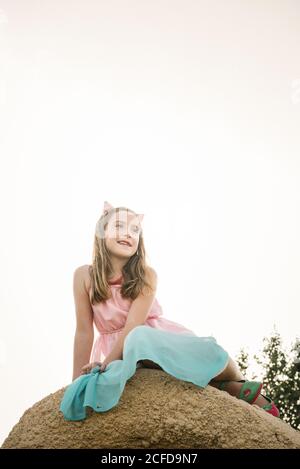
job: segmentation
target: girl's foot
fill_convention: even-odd
[[[223,390],[224,390],[233,396],[237,397],[239,396],[240,390],[243,384],[242,382],[232,381],[228,381],[223,384],[222,389]],[[266,399],[260,394],[259,394],[252,404],[259,405],[257,406],[262,407],[265,405],[269,404],[269,401]],[[219,385],[218,381],[213,381],[209,383],[209,384],[219,389]]]
[[[223,390],[236,397],[244,400],[251,404],[254,404],[264,409],[268,413],[276,417],[280,417],[280,414],[279,410],[269,396],[265,396],[260,393],[262,386],[261,382],[241,380],[239,381],[228,381],[226,380],[222,381],[214,380],[208,383],[219,389]]]

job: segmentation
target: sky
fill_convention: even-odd
[[[26,410],[36,402],[70,383],[72,378],[75,313],[72,285],[74,271],[78,266],[91,263],[95,226],[106,200],[114,206],[126,206],[143,215],[144,240],[149,263],[158,274],[157,296],[165,317],[188,327],[200,336],[212,335],[234,358],[242,346],[251,353],[260,352],[263,338],[276,329],[281,335],[287,350],[300,334],[300,246],[300,58],[300,3],[296,0],[236,0],[128,1],[0,0],[0,186],[1,214],[0,273],[1,277],[0,368],[3,379],[0,404],[0,439],[1,443]]]

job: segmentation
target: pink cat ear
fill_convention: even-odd
[[[108,212],[109,211],[114,208],[109,202],[105,201],[104,200],[103,213],[104,214],[106,215]]]
[[[144,217],[144,214],[138,214],[138,218],[140,223],[141,223]]]

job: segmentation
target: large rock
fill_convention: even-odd
[[[191,383],[179,380],[159,369],[140,368],[127,382],[119,403],[107,412],[97,413],[88,407],[86,420],[73,422],[65,420],[59,408],[65,387],[38,402],[28,409],[13,428],[4,442],[1,448],[300,448],[300,433],[278,418],[272,416],[257,406],[251,405],[209,385],[203,389]]]

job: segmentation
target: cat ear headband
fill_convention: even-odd
[[[103,216],[105,217],[109,212],[111,210],[115,208],[109,202],[105,201],[104,202],[103,209],[101,217],[99,219],[96,224],[95,233],[98,238],[103,238],[105,237]],[[144,217],[144,214],[135,214],[138,218],[140,225]]]
[[[115,208],[109,202],[105,201],[104,202],[102,215],[107,215],[107,214],[111,209]],[[140,224],[141,223],[144,217],[144,214],[137,214]]]

